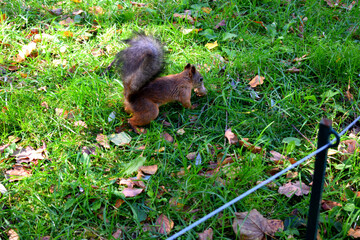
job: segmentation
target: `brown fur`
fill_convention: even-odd
[[[127,93],[127,91],[130,87],[125,84],[124,89],[126,98],[125,105],[125,110],[130,113],[133,113],[133,117],[129,119],[129,122],[133,128],[149,124],[153,120],[159,115],[159,106],[171,102],[179,101],[185,108],[191,108],[191,90],[195,88],[197,91],[198,95],[205,95],[207,91],[203,84],[203,78],[193,65],[187,64],[183,72],[176,74],[158,78],[150,82],[144,86],[138,91],[134,93]]]

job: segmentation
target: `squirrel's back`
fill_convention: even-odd
[[[164,52],[161,43],[157,40],[149,36],[142,34],[136,34],[134,37],[124,41],[130,45],[130,46],[118,53],[117,58],[116,65],[120,65],[120,73],[122,80],[124,84],[126,98],[137,92],[145,85],[156,77],[161,71],[163,67]]]

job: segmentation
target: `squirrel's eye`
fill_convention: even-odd
[[[199,80],[201,83],[203,80],[202,76]]]

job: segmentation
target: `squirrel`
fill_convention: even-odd
[[[124,104],[126,113],[134,114],[128,121],[132,128],[136,131],[138,126],[143,126],[149,124],[152,120],[156,119],[159,113],[159,106],[163,105],[170,102],[178,101],[186,108],[191,108],[191,92],[193,88],[199,97],[208,94],[203,82],[203,76],[196,70],[195,65],[187,64],[181,73],[156,78],[161,73],[164,63],[164,52],[162,44],[156,39],[141,33],[137,33],[131,38],[124,41],[130,46],[119,52],[116,56],[114,61],[109,65],[108,69],[114,64],[116,68],[115,71],[120,73],[120,76],[123,82],[125,99]]]

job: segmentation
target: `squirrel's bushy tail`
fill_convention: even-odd
[[[159,74],[163,67],[163,63],[164,55],[163,48],[160,42],[154,38],[141,34],[137,33],[133,38],[124,41],[130,45],[130,46],[118,53],[115,60],[116,69],[120,70],[120,74],[124,85],[124,89],[125,97],[129,98],[131,94],[136,93],[141,88],[156,77]]]

